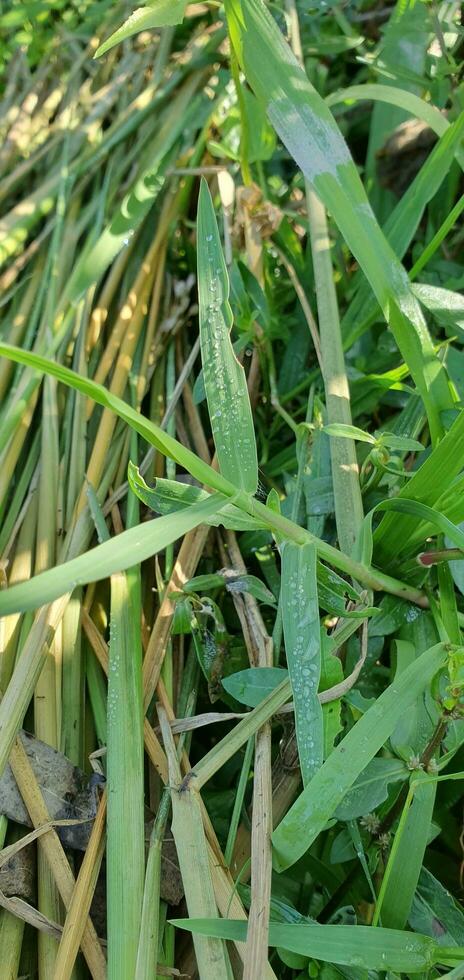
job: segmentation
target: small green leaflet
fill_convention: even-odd
[[[95,54],[95,58],[100,57],[117,44],[141,31],[166,26],[173,26],[182,22],[186,4],[186,0],[154,0],[145,7],[136,8],[122,26],[117,30],[104,42],[98,48]]]
[[[425,652],[406,668],[380,696],[337,746],[300,795],[274,832],[275,862],[276,869],[280,871],[295,863],[308,849],[326,825],[360,774],[390,736],[403,713],[414,703],[417,697],[447,660],[445,644],[438,644]]]
[[[269,945],[327,962],[354,967],[363,970],[390,970],[398,972],[419,973],[426,971],[443,958],[443,949],[429,937],[409,932],[362,926],[340,925],[324,925],[308,923],[271,923],[269,927]],[[245,942],[247,933],[247,922],[221,919],[171,919],[173,925],[192,933]],[[464,948],[454,947],[452,958],[458,960],[464,953]]]
[[[348,438],[376,445],[377,439],[369,433],[364,432],[364,431],[356,426],[342,423],[329,423],[323,427],[323,432],[329,435],[337,437]]]
[[[140,473],[139,468],[129,461],[128,472],[128,481],[131,489],[140,500],[156,513],[164,515],[182,512],[202,500],[207,500],[211,495],[205,490],[197,486],[157,477],[155,487],[149,487]],[[207,523],[216,526],[222,525],[227,529],[240,531],[251,530],[265,526],[252,517],[242,513],[239,509],[232,504],[226,504],[221,514],[212,514]]]
[[[253,708],[262,702],[287,676],[287,671],[281,668],[264,668],[248,668],[230,675],[222,679],[222,685],[225,691],[241,703]]]
[[[235,356],[230,337],[233,319],[229,301],[229,280],[222,252],[217,224],[212,201],[206,181],[202,179],[198,205],[197,240],[199,313],[201,352],[205,389],[214,440],[221,473],[238,488],[254,494],[257,490],[258,478],[257,457],[252,415],[244,370]]]
[[[193,505],[185,512],[158,518],[125,531],[76,558],[55,567],[36,576],[29,581],[18,584],[0,592],[0,616],[36,609],[81,585],[108,577],[115,572],[125,570],[164,549],[193,528],[204,522],[224,504],[224,496],[214,493],[206,500]]]
[[[323,763],[324,736],[322,707],[318,698],[318,689],[321,670],[321,652],[316,571],[316,548],[311,544],[301,546],[287,541],[282,547],[281,602],[286,655],[294,702],[296,734],[300,766],[305,787]]]

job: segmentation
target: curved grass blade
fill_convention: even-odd
[[[435,354],[425,321],[404,269],[380,229],[347,146],[328,107],[311,84],[261,0],[226,0],[226,11],[233,44],[248,81],[259,99],[265,104],[270,119],[283,142],[322,201],[331,212],[348,246],[358,261],[370,284],[423,399],[434,440],[442,435],[441,411],[452,408],[453,403],[445,371]]]
[[[294,702],[296,735],[301,772],[304,786],[308,784],[315,773],[323,764],[324,738],[322,707],[318,697],[318,691],[321,669],[321,649],[316,572],[316,548],[310,544],[302,546],[287,541],[282,547],[281,603],[286,655]]]
[[[98,404],[110,409],[164,455],[176,461],[201,483],[224,495],[242,511],[255,517],[282,537],[301,543],[310,542],[316,545],[319,556],[369,588],[381,589],[423,605],[424,597],[421,591],[375,569],[366,567],[315,536],[279,513],[239,490],[228,480],[186,447],[104,387],[52,360],[7,344],[0,343],[0,353],[12,360],[29,366],[48,375],[52,375],[65,384],[85,394]]]
[[[442,136],[450,126],[449,122],[439,109],[407,90],[394,86],[385,85],[378,83],[368,83],[346,87],[331,94],[324,100],[329,107],[346,102],[371,101],[377,101],[393,105],[406,111],[427,124],[438,136]]]
[[[359,969],[403,971],[409,973],[420,973],[432,967],[434,963],[443,961],[445,951],[430,937],[410,932],[363,926],[335,925],[323,925],[308,923],[271,923],[269,929],[269,944],[309,957],[331,963],[355,967]],[[247,924],[236,920],[216,919],[178,919],[172,921],[175,926],[193,933],[241,941],[246,939]],[[463,948],[453,947],[452,957],[457,960],[464,952]]]
[[[100,580],[120,571],[127,569],[164,549],[186,533],[205,521],[223,505],[224,499],[220,494],[212,494],[207,501],[200,501],[185,512],[158,518],[125,531],[82,555],[36,576],[30,580],[0,591],[0,616],[38,608],[81,585]]]
[[[191,473],[198,481],[230,496],[235,488],[210,466],[202,461],[195,453],[188,449],[162,429],[103,386],[77,373],[57,362],[28,351],[23,350],[0,342],[0,353],[19,363],[25,364],[46,374],[54,376],[63,383],[88,396],[98,404],[113,411],[145,439],[164,455],[168,456]]]
[[[235,356],[230,337],[233,320],[229,301],[229,281],[220,241],[213,205],[207,183],[202,178],[198,204],[197,239],[199,314],[201,351],[204,381],[209,413],[220,469],[224,476],[237,487],[251,493],[256,493],[258,482],[257,456],[252,415],[244,369]]]
[[[390,685],[337,746],[293,805],[273,834],[276,870],[283,870],[296,862],[308,849],[323,829],[357,778],[394,730],[398,720],[446,662],[447,654],[445,644],[438,644],[421,655]]]
[[[147,6],[135,9],[121,27],[117,30],[104,42],[98,48],[95,54],[95,59],[104,54],[117,44],[142,31],[165,26],[173,26],[182,22],[186,4],[186,0],[155,0],[155,3],[151,3]]]

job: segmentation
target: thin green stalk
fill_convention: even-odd
[[[243,805],[254,749],[254,740],[251,736],[247,743],[242,764],[233,807],[224,855],[224,859],[227,866],[231,865],[237,832],[241,816]]]

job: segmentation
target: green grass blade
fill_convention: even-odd
[[[145,863],[143,725],[141,666],[140,591],[139,570],[132,567],[127,573],[113,575],[111,579],[111,613],[110,628],[107,719],[108,727],[107,760],[108,794],[107,837],[108,980],[122,980],[134,976],[141,919]]]
[[[378,908],[383,926],[394,929],[403,929],[407,923],[425,854],[429,836],[435,801],[437,785],[433,783],[418,784],[415,788],[414,796],[405,816],[404,825],[400,824],[397,830],[385,873],[386,886],[379,898]]]
[[[292,807],[274,832],[275,862],[277,870],[283,870],[293,864],[303,855],[323,829],[346,794],[362,771],[379,750],[392,732],[398,720],[446,662],[447,654],[443,644],[438,644],[415,660],[380,696],[334,750]]]
[[[135,9],[122,26],[100,45],[95,54],[96,59],[118,44],[139,32],[165,26],[174,26],[182,21],[187,0],[156,0],[147,6]]]
[[[410,500],[430,506],[435,506],[441,495],[449,488],[453,480],[461,473],[464,450],[464,412],[461,412],[441,442],[428,457],[401,490],[397,500]],[[417,523],[413,517],[386,514],[374,534],[375,553],[382,563],[390,560],[398,554],[417,529]]]
[[[188,508],[193,504],[206,499],[210,496],[208,492],[199,487],[157,477],[155,487],[149,487],[141,475],[139,469],[130,462],[128,469],[128,481],[131,488],[138,498],[155,512],[161,515],[180,512]],[[263,525],[251,517],[248,517],[232,504],[225,504],[220,516],[212,515],[208,522],[215,526],[221,525],[228,529],[241,531],[246,530],[253,530]]]
[[[374,929],[364,926],[326,925],[299,923],[270,923],[269,944],[303,955],[327,962],[363,969],[404,971],[410,973],[419,973],[429,969],[436,962],[440,960],[440,947],[429,937],[409,932],[385,929]],[[194,934],[214,936],[243,941],[246,937],[246,923],[232,920],[200,920],[176,919],[173,924]]]
[[[379,227],[348,149],[329,109],[310,83],[261,0],[227,0],[226,9],[232,41],[248,81],[260,100],[264,102],[270,119],[282,140],[326,207],[332,214],[351,251],[358,261],[369,282],[424,401],[433,437],[438,438],[442,432],[440,413],[453,405],[444,369],[435,355],[426,324],[405,272]]]
[[[0,593],[0,616],[38,608],[81,585],[105,578],[118,571],[123,571],[157,553],[204,521],[222,506],[223,498],[218,495],[211,495],[209,499],[194,505],[186,512],[159,518],[132,528],[76,558],[36,576],[28,582],[18,584]]]
[[[235,356],[230,337],[233,320],[229,300],[229,281],[220,241],[213,205],[207,183],[202,179],[198,205],[197,231],[198,283],[200,336],[204,383],[215,445],[221,473],[237,487],[251,493],[255,493],[258,485],[258,473],[256,447],[251,409],[244,369]]]
[[[380,83],[366,83],[358,85],[353,85],[330,94],[326,99],[326,104],[330,107],[346,102],[348,103],[368,100],[382,102],[403,109],[412,115],[426,123],[438,136],[443,136],[450,124],[440,110],[411,92],[396,86],[384,85]]]
[[[294,702],[296,735],[300,765],[304,787],[308,784],[323,762],[324,737],[322,707],[317,695],[321,669],[320,629],[317,592],[316,567],[316,551],[313,545],[299,546],[289,542],[284,544],[282,551],[281,602],[286,655]]]

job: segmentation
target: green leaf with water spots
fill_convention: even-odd
[[[198,204],[197,235],[198,287],[201,354],[205,388],[212,430],[221,473],[237,487],[251,493],[255,493],[258,485],[258,472],[256,447],[251,409],[244,369],[235,356],[230,337],[233,320],[229,300],[229,280],[221,246],[212,200],[206,181],[202,179]]]
[[[374,757],[389,737],[401,716],[415,701],[418,695],[430,682],[437,672],[446,662],[447,654],[444,644],[438,644],[421,655],[385,690],[337,746],[293,805],[274,832],[275,864],[277,870],[283,870],[296,862],[308,849],[324,828],[360,774]]]
[[[297,745],[303,784],[307,785],[322,764],[324,751],[324,735],[322,707],[318,698],[318,690],[321,671],[321,644],[316,569],[316,550],[312,544],[301,546],[287,541],[282,548],[281,603],[286,655],[293,696]]]

